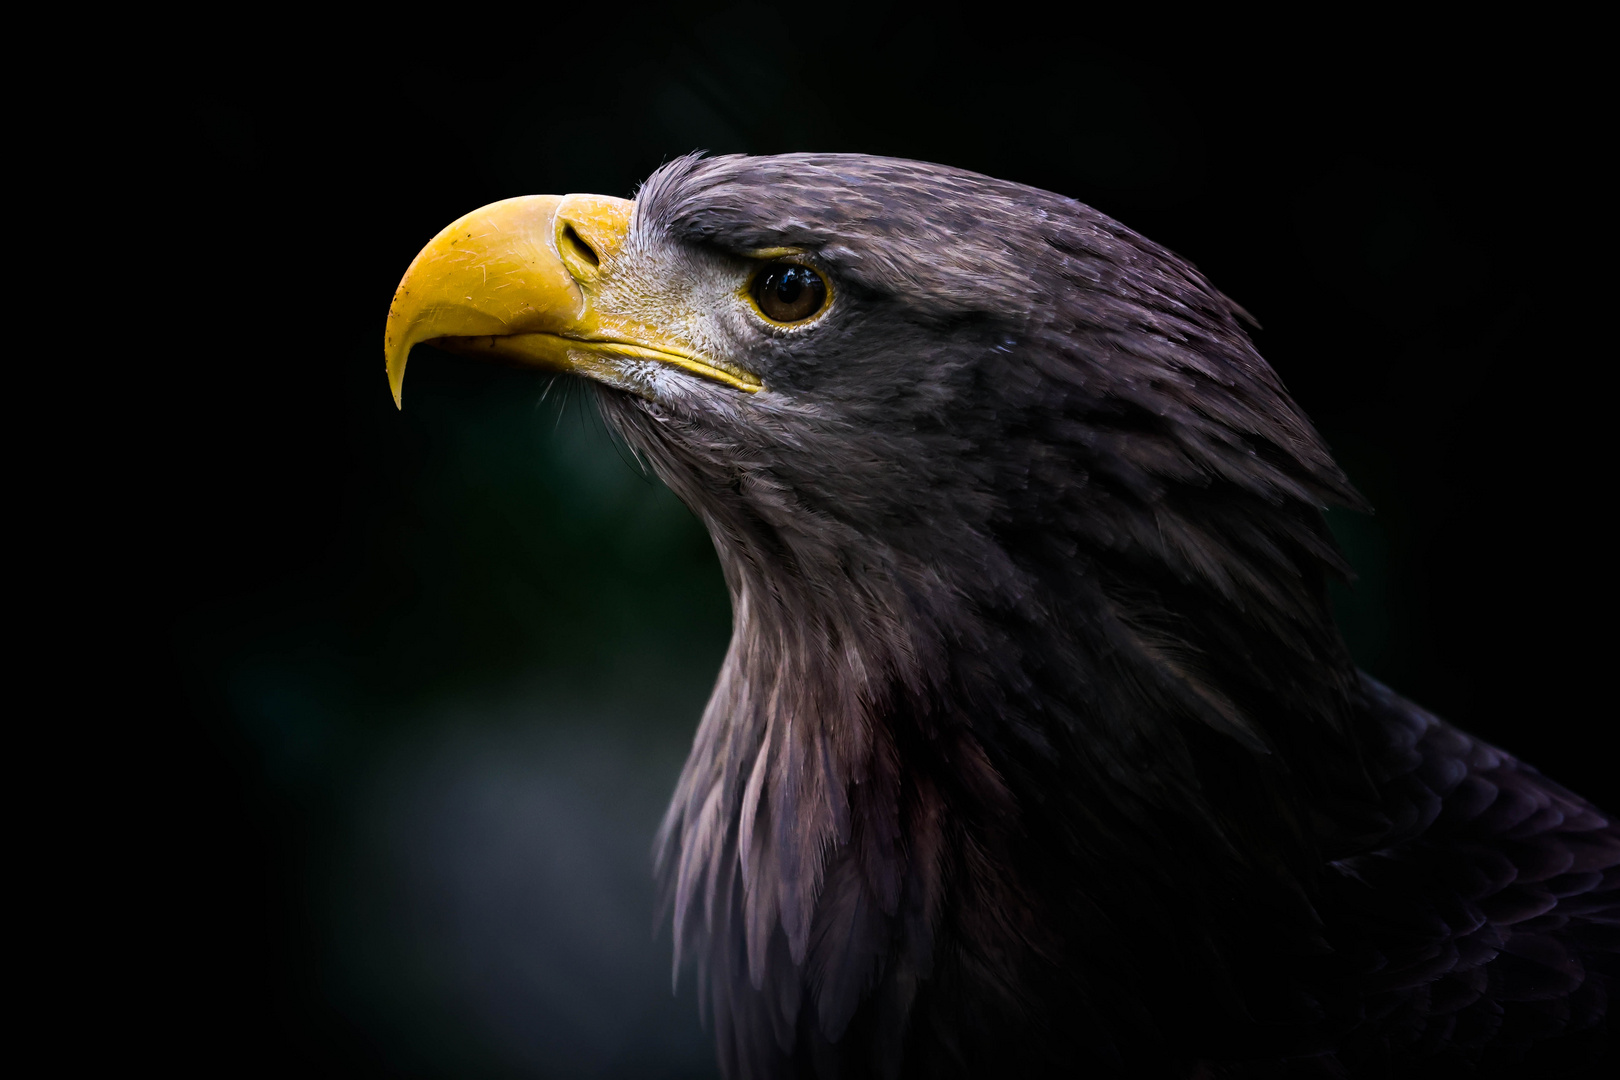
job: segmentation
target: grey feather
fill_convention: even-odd
[[[728,1076],[1186,1075],[1371,1074],[1533,1055],[1541,1045],[1595,1046],[1614,965],[1620,841],[1607,817],[1501,752],[1452,729],[1355,672],[1333,624],[1325,585],[1346,571],[1320,511],[1362,502],[1238,322],[1245,314],[1187,262],[1074,199],[937,165],[852,155],[681,158],[650,176],[637,197],[632,240],[745,264],[757,249],[795,247],[833,282],[835,303],[810,331],[788,334],[738,322],[723,348],[767,387],[750,397],[650,399],[599,390],[605,416],[710,529],[733,600],[734,639],[659,838],[659,865],[673,908],[678,958],[694,957]]]

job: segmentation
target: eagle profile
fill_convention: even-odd
[[[389,316],[386,363],[396,398],[415,343],[584,375],[616,432],[708,526],[732,597],[734,637],[658,840],[658,868],[673,911],[677,964],[691,958],[728,1077],[1381,1076],[1584,1067],[1602,1055],[1620,938],[1620,831],[1605,814],[1508,755],[1451,727],[1356,670],[1331,619],[1326,583],[1345,571],[1321,510],[1360,499],[1239,324],[1245,314],[1186,262],[1076,200],[954,168],[856,155],[682,158],[654,172],[632,201],[580,195],[515,198],[472,212],[435,237],[407,271]]]

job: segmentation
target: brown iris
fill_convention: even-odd
[[[780,323],[801,323],[817,314],[826,306],[829,291],[826,282],[819,273],[810,267],[794,263],[778,263],[766,267],[755,277],[752,292],[761,312],[770,320]]]

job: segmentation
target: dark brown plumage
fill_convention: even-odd
[[[1603,813],[1501,752],[1474,741],[1355,671],[1331,619],[1325,584],[1344,571],[1321,509],[1360,500],[1240,325],[1243,313],[1189,264],[1073,199],[940,166],[848,155],[683,159],[658,170],[639,193],[627,248],[733,261],[788,247],[826,276],[835,299],[809,330],[720,322],[713,347],[769,388],[749,397],[709,383],[662,395],[600,390],[604,414],[710,528],[733,597],[735,636],[658,844],[681,959],[693,959],[728,1076],[1377,1076],[1595,1061],[1601,1048],[1620,903],[1620,834]]]

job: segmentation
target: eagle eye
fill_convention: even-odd
[[[823,276],[811,267],[797,263],[775,263],[765,267],[755,276],[751,293],[761,313],[770,321],[781,324],[801,323],[820,313],[827,305],[830,290]]]

